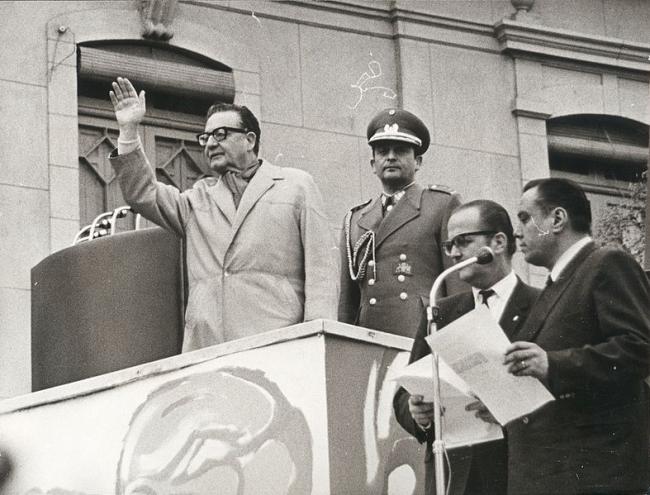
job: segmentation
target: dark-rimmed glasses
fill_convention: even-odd
[[[211,136],[218,142],[224,141],[227,137],[229,133],[247,133],[249,129],[237,128],[224,126],[216,128],[209,132],[204,132],[196,135],[198,143],[202,146],[206,146]]]
[[[443,241],[442,246],[446,255],[451,256],[452,251],[454,244],[457,248],[462,249],[466,247],[474,240],[469,237],[477,235],[492,235],[498,233],[493,230],[482,230],[480,231],[476,231],[459,234],[450,240]]]

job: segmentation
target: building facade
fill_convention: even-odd
[[[553,175],[575,177],[589,189],[597,216],[610,205],[625,202],[625,188],[647,168],[649,111],[648,88],[650,69],[650,4],[642,0],[334,0],[330,1],[192,0],[123,0],[101,1],[0,2],[0,56],[3,69],[0,79],[0,240],[0,398],[30,392],[30,269],[48,255],[70,245],[78,232],[98,214],[123,202],[106,158],[115,143],[116,129],[107,95],[111,79],[122,74],[147,90],[148,112],[142,139],[160,178],[185,189],[205,171],[200,150],[193,138],[203,127],[203,113],[210,101],[231,101],[249,106],[262,121],[261,155],[277,165],[301,168],[312,173],[324,196],[333,229],[339,231],[346,209],[379,193],[379,183],[371,172],[365,128],[372,115],[384,107],[399,106],[417,113],[431,129],[432,143],[418,177],[422,183],[445,184],[460,192],[464,199],[489,198],[501,202],[514,214],[522,184],[533,178]],[[519,261],[516,269],[535,283],[544,276]]]

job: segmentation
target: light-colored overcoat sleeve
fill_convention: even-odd
[[[325,213],[321,194],[310,175],[306,178],[305,189],[305,195],[300,220],[300,228],[304,251],[305,285],[304,321],[308,321],[321,318],[336,320],[339,289],[338,251],[328,219]]]
[[[117,176],[125,201],[135,212],[140,214],[145,218],[168,230],[172,231],[182,237],[185,233],[185,226],[191,213],[191,207],[187,195],[180,192],[177,188],[161,183],[156,180],[154,171],[142,149],[139,147],[128,154],[118,155],[115,150],[109,158]]]

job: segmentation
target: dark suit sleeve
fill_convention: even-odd
[[[431,430],[428,432],[423,431],[412,418],[409,410],[408,403],[410,395],[405,389],[400,387],[394,398],[393,405],[396,418],[401,426],[421,443],[431,439],[433,434]],[[430,353],[430,348],[424,339],[427,331],[427,322],[426,313],[423,312],[414,341],[409,360],[409,364],[421,358]]]
[[[549,383],[553,393],[558,394],[584,389],[612,388],[631,379],[644,379],[650,372],[650,288],[645,274],[637,263],[628,255],[620,251],[612,250],[594,269],[598,270],[594,280],[593,295],[599,334],[594,343],[581,347],[548,352],[549,366]]]
[[[349,267],[347,249],[347,242],[345,234],[345,224],[341,232],[341,238],[339,248],[341,258],[340,269],[340,292],[338,308],[338,321],[350,324],[355,324],[360,303],[360,291],[357,282],[352,280],[349,273]]]

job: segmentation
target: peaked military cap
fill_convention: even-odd
[[[367,137],[369,146],[378,141],[398,141],[408,143],[412,145],[416,148],[416,155],[421,155],[425,153],[429,146],[430,142],[430,137],[429,132],[423,122],[416,116],[410,112],[402,109],[390,108],[380,111],[370,122],[367,129]]]

